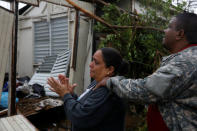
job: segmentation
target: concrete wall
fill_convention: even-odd
[[[91,28],[91,21],[88,22],[83,20],[84,19],[80,19],[80,23],[79,34],[80,34],[78,40],[79,41],[78,45],[77,54],[76,69],[71,68],[70,73],[70,79],[71,83],[77,83],[78,86],[77,86],[75,90],[77,94],[81,94],[84,90],[88,86],[90,82],[89,69],[89,64],[91,60],[92,54],[92,43],[90,39],[88,42],[88,34],[90,33],[92,33],[88,30],[90,26]]]
[[[145,10],[144,6],[138,1],[137,0],[133,0],[133,2],[130,1],[132,0],[121,0],[118,5],[119,7],[125,10],[135,12],[133,11],[137,11],[138,14],[142,14]]]
[[[17,56],[18,54],[17,63],[17,71],[19,76],[31,76],[33,73],[33,49],[32,28],[32,23],[30,22],[26,22],[22,21],[20,22],[19,23],[19,28],[18,45],[18,49]]]

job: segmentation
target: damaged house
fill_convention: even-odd
[[[71,83],[78,83],[78,87],[75,91],[79,94],[83,92],[83,88],[88,86],[90,82],[89,71],[89,64],[91,60],[92,55],[93,25],[93,21],[82,13],[73,8],[73,7],[63,0],[55,1],[51,0],[39,1],[34,0],[34,6],[27,5],[19,11],[20,13],[18,20],[18,31],[17,60],[17,77],[29,76],[31,80],[36,73],[44,73],[41,71],[46,71],[47,68],[49,72],[44,72],[49,74],[62,73],[68,76]],[[14,13],[13,13],[7,12],[2,12],[1,18],[5,14],[5,19],[1,19],[2,23],[0,28],[3,31],[1,36],[1,40],[5,40],[0,44],[1,48],[1,59],[0,57],[1,65],[1,76],[4,76],[5,72],[9,72],[10,64],[8,57],[11,57],[12,51],[9,51],[9,46],[11,42],[13,30],[13,26],[11,26],[14,22]],[[84,8],[93,13],[94,11],[94,6],[88,2],[74,1],[82,8]],[[48,67],[44,68],[43,64],[47,65],[46,58],[50,56],[54,58],[53,63],[50,70]],[[61,65],[57,62],[61,62],[65,60],[64,65]],[[1,87],[2,85],[4,77],[1,77]],[[20,116],[16,118],[19,118],[23,120],[24,118]],[[4,119],[1,120],[6,122],[8,118]],[[29,2],[29,0],[22,0],[22,2],[26,1]],[[6,126],[4,127],[8,128],[11,126]],[[47,77],[44,77],[45,81]],[[31,101],[27,102],[31,104]],[[49,103],[44,101],[43,103]],[[14,115],[13,119],[16,117]]]
[[[17,0],[22,2],[26,1],[30,1],[35,2],[33,6],[28,5],[23,8],[19,10],[18,27],[18,39],[17,62],[17,76],[20,77],[29,76],[31,79],[29,84],[33,84],[40,81],[46,83],[40,83],[45,87],[47,87],[46,80],[48,77],[53,76],[57,77],[57,74],[62,73],[68,76],[71,83],[77,83],[78,85],[75,91],[77,94],[81,94],[84,90],[84,87],[88,86],[91,80],[89,76],[89,64],[91,60],[93,52],[95,48],[98,43],[95,40],[93,43],[93,36],[95,36],[93,29],[94,19],[99,21],[98,17],[94,16],[87,17],[87,14],[76,9],[64,0],[41,0],[36,2],[36,0]],[[125,0],[120,2],[119,8],[124,9],[128,9],[131,14],[137,13],[141,13],[141,9],[140,2],[133,0]],[[94,14],[95,9],[94,4],[91,0],[86,0],[80,1],[76,0],[72,0],[81,8],[86,10]],[[5,52],[9,50],[7,46],[6,49],[0,48],[2,54],[6,54],[6,57],[1,57],[3,55],[0,55],[0,62],[4,60],[9,56]],[[108,4],[101,0],[96,0],[98,8],[99,3],[103,5]],[[7,40],[12,38],[6,38],[6,44],[11,42]],[[1,76],[6,72],[0,72]],[[99,15],[99,10],[97,10],[96,14]],[[11,34],[11,29],[7,33]],[[6,66],[4,63],[4,69]],[[2,21],[5,23],[7,21]],[[103,22],[102,20],[99,22]]]
[[[78,85],[75,91],[79,94],[83,92],[83,88],[88,86],[90,82],[89,71],[89,64],[91,60],[92,53],[93,27],[93,21],[87,17],[81,12],[77,11],[70,5],[60,0],[56,2],[51,0],[45,1],[40,1],[39,6],[35,6],[23,7],[27,9],[21,9],[19,17],[18,26],[18,41],[17,64],[17,71],[19,77],[27,76],[32,77],[36,71],[37,68],[43,63],[43,59],[47,56],[53,56],[62,53],[67,50],[71,51],[70,52],[69,57],[70,59],[67,66],[68,68],[66,72],[69,77],[71,83],[77,83]],[[94,8],[93,4],[86,2],[76,1],[76,3],[90,12],[94,13]]]

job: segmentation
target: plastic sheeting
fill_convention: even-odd
[[[8,92],[2,92],[0,104],[0,106],[4,108],[8,108]],[[16,104],[18,102],[18,98],[16,98]]]

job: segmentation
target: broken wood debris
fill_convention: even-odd
[[[39,112],[43,110],[47,110],[55,107],[63,105],[63,101],[59,99],[55,98],[43,97],[39,98],[34,98],[22,99],[21,98],[17,104],[17,108],[18,112],[19,112],[25,116],[28,116],[36,114]]]

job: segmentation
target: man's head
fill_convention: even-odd
[[[178,14],[176,17],[177,21],[176,28],[176,30],[179,30],[183,29],[184,31],[184,33],[189,44],[197,44],[197,15],[193,13],[180,13],[182,14]]]
[[[192,13],[183,13],[179,14],[175,17],[172,18],[167,29],[164,30],[165,34],[163,41],[164,46],[172,52],[176,52],[183,48],[189,44],[197,44],[197,15]]]

